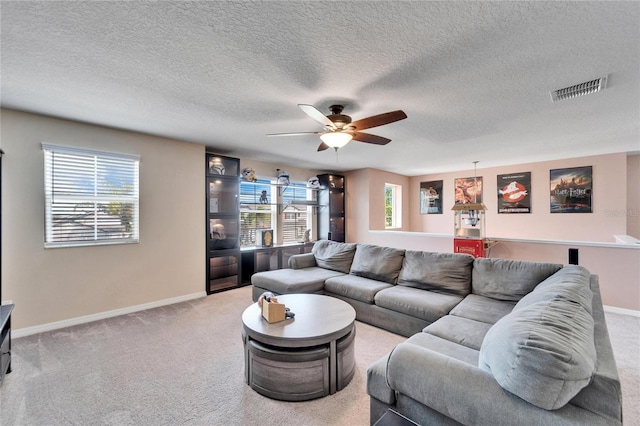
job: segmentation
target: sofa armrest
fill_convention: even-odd
[[[538,424],[552,424],[556,425],[571,424],[615,424],[616,422],[575,406],[568,404],[557,410],[550,411],[539,408],[502,389],[490,373],[478,367],[413,344],[407,342],[397,345],[390,355],[387,367],[387,379],[389,386],[397,392],[405,395],[463,424],[489,425]]]
[[[314,254],[312,253],[306,253],[302,254],[294,255],[289,258],[288,263],[289,268],[294,269],[300,269],[317,266]]]

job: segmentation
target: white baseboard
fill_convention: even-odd
[[[113,317],[163,306],[200,298],[206,296],[206,292],[195,293],[168,299],[161,300],[143,304],[103,312],[40,325],[16,329],[12,329],[11,333],[13,338],[17,338],[76,325],[82,324]]]
[[[633,310],[621,308],[610,306],[604,305],[604,311],[607,312],[618,314],[627,315],[636,317],[640,317],[640,311]]]

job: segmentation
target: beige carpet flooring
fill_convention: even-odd
[[[357,366],[354,378],[344,390],[321,399],[297,403],[271,400],[256,393],[243,382],[243,354],[240,333],[242,312],[250,303],[250,288],[245,287],[200,299],[13,340],[13,372],[7,376],[0,390],[0,424],[4,426],[17,425],[300,425],[369,425],[368,398],[365,390],[366,368],[405,338],[358,322],[355,348]],[[623,384],[625,425],[640,425],[640,318],[611,314],[606,315]]]

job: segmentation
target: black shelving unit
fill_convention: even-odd
[[[207,235],[206,262],[206,290],[208,294],[239,287],[241,283],[240,279],[239,216],[239,199],[240,159],[229,157],[206,152],[206,231]]]
[[[338,242],[345,242],[345,177],[341,175],[331,174],[322,174],[318,176],[321,188],[318,195],[319,200],[318,219],[318,238],[322,240],[330,240]]]
[[[0,386],[2,385],[5,375],[11,372],[11,316],[14,306],[13,304],[0,305]],[[1,243],[2,239],[2,158],[4,153],[0,148],[0,304],[2,300],[2,266],[2,247]]]

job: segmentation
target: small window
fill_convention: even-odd
[[[44,159],[45,206],[45,244],[46,248],[105,244],[134,243],[139,242],[139,156],[133,155],[102,152],[71,147],[60,146],[43,143]]]
[[[402,186],[391,184],[385,183],[385,229],[402,228]]]

